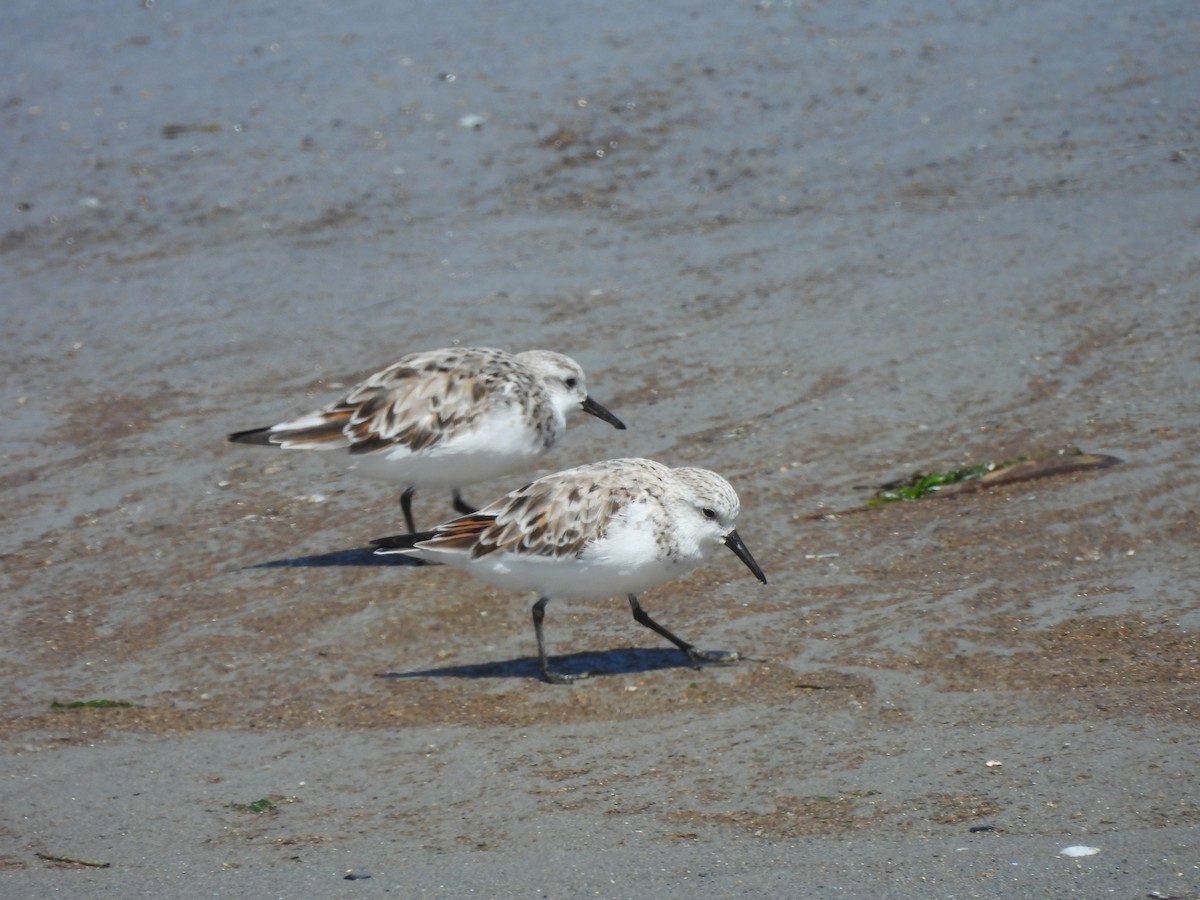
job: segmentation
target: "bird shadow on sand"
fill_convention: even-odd
[[[641,674],[653,671],[692,667],[685,655],[673,648],[643,648],[627,647],[604,651],[589,651],[553,657],[550,665],[554,672],[567,675],[589,674],[593,678],[617,675]],[[541,680],[537,658],[530,656],[511,660],[439,667],[405,672],[390,671],[376,674],[376,679],[401,680],[421,678],[515,678]]]
[[[372,547],[364,547],[262,562],[246,567],[252,569],[320,567],[413,567],[430,565],[424,561],[397,554],[376,554]]]

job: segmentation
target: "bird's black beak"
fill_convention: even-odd
[[[604,407],[589,396],[582,402],[581,407],[584,411],[608,423],[618,430],[626,430],[625,424]]]
[[[767,579],[736,531],[732,530],[724,537],[724,542],[734,553],[751,571],[760,582],[767,584]]]

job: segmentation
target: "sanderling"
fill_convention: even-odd
[[[416,531],[410,507],[416,488],[451,488],[454,508],[461,513],[475,512],[459,494],[460,487],[525,469],[550,448],[565,429],[565,414],[578,407],[622,430],[626,425],[587,394],[583,370],[573,359],[552,351],[532,350],[517,354],[486,348],[449,348],[411,354],[363,381],[338,401],[312,413],[271,426],[229,434],[229,441],[300,449],[348,451],[352,469],[368,477],[405,485],[400,502],[409,532]]]
[[[388,537],[373,541],[377,553],[396,553],[462,568],[494,585],[539,593],[532,609],[541,672],[548,682],[565,683],[586,676],[558,674],[549,669],[543,636],[544,608],[551,598],[596,599],[627,593],[635,620],[680,647],[694,666],[702,662],[729,663],[739,659],[737,652],[700,650],[657,623],[640,607],[637,593],[692,570],[724,543],[765,584],[766,578],[734,528],[739,509],[738,495],[727,481],[711,471],[695,468],[671,468],[649,459],[629,458],[593,463],[542,477],[471,514],[449,521],[426,533]]]

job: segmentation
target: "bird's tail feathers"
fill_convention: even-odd
[[[227,438],[230,442],[258,445],[270,445],[273,443],[270,438],[271,429],[270,426],[246,430],[229,434]]]
[[[402,553],[413,550],[416,544],[434,536],[432,532],[396,535],[374,539],[370,542],[377,554]]]

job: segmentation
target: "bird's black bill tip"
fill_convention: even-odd
[[[625,430],[626,426],[623,422],[601,405],[589,396],[582,402],[581,407],[584,411],[608,423],[618,430]]]
[[[767,578],[735,530],[725,536],[724,543],[750,570],[761,583],[768,584]]]

